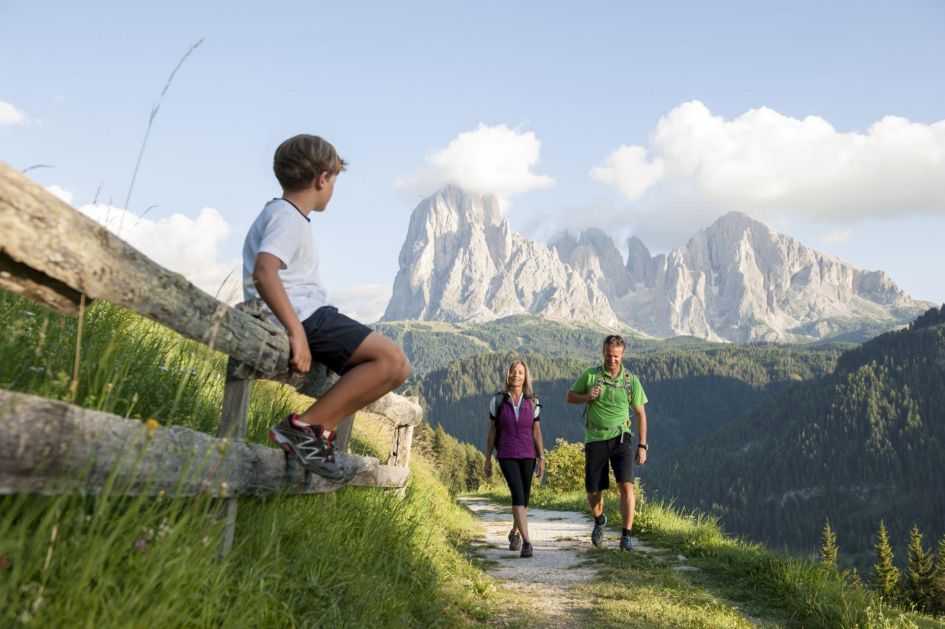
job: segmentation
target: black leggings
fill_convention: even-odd
[[[499,465],[511,492],[512,500],[512,506],[528,506],[532,481],[535,469],[536,459],[498,459]]]

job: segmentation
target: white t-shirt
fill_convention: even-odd
[[[267,203],[248,231],[243,248],[243,275],[244,299],[248,300],[261,297],[251,279],[257,255],[264,252],[279,258],[283,264],[278,273],[293,308],[302,322],[327,303],[327,294],[320,277],[318,251],[311,232],[309,219],[291,203],[284,199],[274,199]]]

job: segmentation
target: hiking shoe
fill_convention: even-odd
[[[509,546],[509,550],[518,551],[522,549],[522,544],[523,544],[521,536],[513,530],[509,533],[508,538],[510,543]]]
[[[522,543],[520,557],[525,558],[533,556],[533,548],[531,542],[524,541]]]
[[[628,552],[633,550],[633,546],[631,536],[627,534],[621,536],[620,545],[620,550],[624,551],[628,551]]]
[[[604,527],[606,526],[607,520],[606,514],[602,514],[603,516],[603,521],[598,525],[595,520],[595,525],[592,532],[591,539],[594,546],[599,547],[602,545],[603,538],[604,534]]]
[[[340,480],[344,474],[342,467],[335,461],[335,450],[332,441],[322,438],[322,428],[317,425],[306,425],[297,422],[297,415],[291,415],[269,428],[269,437],[271,441],[281,446],[286,453],[294,455],[303,468],[330,480]]]

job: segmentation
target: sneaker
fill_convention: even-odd
[[[509,550],[514,551],[518,551],[522,549],[522,539],[520,535],[513,530],[509,533],[508,538],[510,543],[509,546]]]
[[[627,534],[621,536],[620,545],[620,550],[624,551],[628,551],[628,552],[633,550],[633,546],[631,536]]]
[[[522,543],[520,557],[525,558],[533,556],[533,548],[531,542],[524,541]]]
[[[601,546],[603,540],[604,530],[605,525],[606,527],[607,519],[606,514],[603,514],[603,522],[599,524],[595,523],[591,536],[591,540],[594,546],[599,547]]]
[[[291,415],[269,428],[269,437],[271,441],[281,446],[285,452],[294,455],[299,462],[305,469],[331,480],[340,480],[344,474],[342,467],[335,461],[335,450],[331,440],[325,440],[322,436],[322,428],[317,425],[306,425],[297,422],[297,415]]]

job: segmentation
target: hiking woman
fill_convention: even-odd
[[[509,534],[510,550],[521,550],[520,557],[531,557],[533,553],[527,525],[527,512],[533,476],[543,476],[545,463],[539,417],[540,406],[533,390],[527,365],[521,361],[514,361],[506,372],[505,388],[493,396],[490,406],[490,424],[486,447],[484,472],[488,479],[492,474],[492,456],[495,449],[500,468],[508,484],[512,498],[513,527]]]

